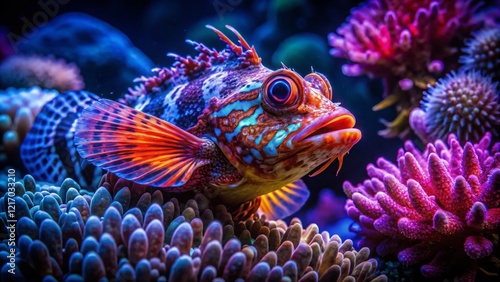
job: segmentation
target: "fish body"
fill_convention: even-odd
[[[173,55],[177,61],[171,68],[156,69],[157,76],[137,79],[141,84],[130,92],[120,103],[104,99],[97,99],[89,106],[83,109],[73,125],[74,143],[79,156],[96,166],[138,183],[168,189],[175,192],[195,191],[204,193],[233,210],[248,214],[258,208],[270,218],[275,219],[289,215],[299,209],[307,199],[309,192],[300,178],[323,163],[322,170],[338,157],[341,165],[343,157],[361,137],[360,131],[353,128],[355,120],[351,113],[331,100],[331,86],[324,76],[315,72],[303,77],[287,67],[274,71],[263,66],[254,48],[249,46],[237,31],[229,27],[237,36],[241,45],[236,45],[219,30],[211,27],[229,47],[220,52],[209,49],[202,44],[189,41],[201,53],[195,58]]]

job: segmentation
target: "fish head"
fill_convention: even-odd
[[[232,94],[220,100],[212,101],[208,111],[208,126],[211,137],[217,144],[230,162],[236,167],[246,180],[258,183],[272,183],[277,187],[297,180],[323,163],[328,162],[321,170],[325,169],[332,161],[338,158],[341,163],[343,156],[361,139],[361,132],[354,128],[355,118],[348,110],[331,101],[332,89],[328,79],[320,73],[314,72],[304,77],[285,67],[276,71],[264,72],[264,75],[254,77],[236,88]]]

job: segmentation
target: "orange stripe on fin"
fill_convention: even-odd
[[[304,182],[300,179],[292,183],[288,184],[280,189],[272,192],[265,195],[261,196],[261,204],[258,212],[265,214],[268,219],[275,220],[284,218],[297,212],[306,202],[310,194]]]
[[[75,135],[75,142],[79,154],[88,161],[121,177],[141,184],[159,187],[176,187],[185,184],[190,178],[195,170],[201,166],[208,164],[210,160],[197,157],[197,153],[203,144],[211,141],[199,138],[168,122],[113,101],[104,99],[95,102],[83,111],[77,123]]]

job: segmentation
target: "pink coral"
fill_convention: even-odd
[[[79,68],[75,65],[70,63],[66,63],[63,59],[56,59],[51,56],[47,57],[20,55],[14,55],[9,57],[0,64],[0,87],[5,88],[11,87],[20,88],[27,88],[35,86],[46,89],[55,89],[61,92],[72,90],[80,90],[84,88],[83,78],[81,77]]]
[[[462,147],[456,137],[452,134],[448,139],[448,146],[441,140],[428,144],[423,152],[419,151],[411,141],[405,142],[405,148],[398,151],[397,165],[383,158],[379,158],[376,165],[370,164],[366,168],[370,178],[355,186],[345,181],[343,188],[349,198],[346,204],[347,213],[359,224],[356,232],[365,237],[360,241],[360,245],[375,247],[379,255],[397,254],[399,260],[406,265],[421,265],[421,271],[424,276],[430,278],[441,278],[453,274],[460,278],[474,279],[482,265],[497,259],[500,222],[500,143],[496,143],[489,151],[492,136],[488,132],[476,145],[469,142]]]
[[[468,35],[477,24],[473,16],[477,9],[477,5],[471,0],[454,1],[450,0],[397,1],[385,0],[369,0],[350,11],[351,15],[347,23],[343,24],[335,33],[329,34],[329,42],[332,47],[331,54],[336,57],[349,59],[352,63],[343,66],[343,73],[350,76],[357,76],[367,74],[372,77],[382,77],[385,82],[385,100],[375,106],[373,110],[378,110],[399,102],[398,109],[399,115],[393,123],[386,123],[388,129],[380,133],[386,137],[403,136],[408,133],[408,112],[419,103],[422,96],[422,90],[426,90],[428,83],[433,84],[437,76],[449,67],[450,62],[454,62],[452,55],[456,55],[460,42],[460,38]]]

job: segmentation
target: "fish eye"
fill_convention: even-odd
[[[313,72],[305,76],[304,79],[309,82],[316,88],[320,90],[321,92],[327,99],[332,100],[332,89],[331,84],[330,84],[328,79],[322,74],[317,72]]]
[[[270,100],[277,104],[286,104],[290,99],[292,95],[291,91],[292,91],[291,87],[288,81],[284,79],[277,79],[273,81],[272,81],[268,88],[267,95],[269,96]]]
[[[301,102],[303,98],[303,88],[300,76],[297,74],[289,70],[281,69],[270,75],[264,83],[262,89],[263,98],[266,109],[276,114],[281,114],[291,109],[295,109]]]

